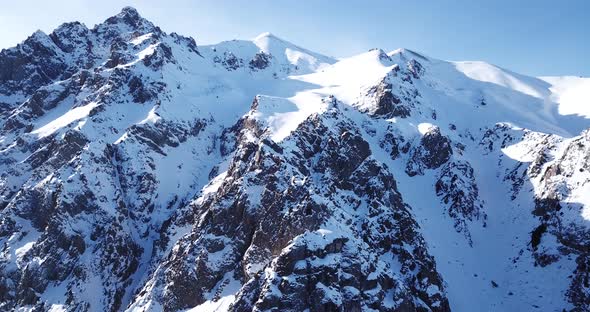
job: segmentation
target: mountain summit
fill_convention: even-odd
[[[266,33],[251,40],[233,40],[206,46],[198,45],[193,38],[163,31],[130,7],[90,29],[78,22],[63,24],[49,34],[38,31],[17,46],[0,51],[0,311],[586,311],[590,305],[590,132],[588,79],[572,77],[528,77],[482,62],[453,62],[438,60],[405,48],[388,53],[379,49],[337,60],[308,50]]]

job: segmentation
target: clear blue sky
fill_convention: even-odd
[[[38,29],[49,32],[63,22],[78,20],[90,27],[116,13],[125,5],[134,6],[144,16],[168,32],[176,31],[181,34],[193,36],[199,44],[207,44],[236,38],[247,39],[267,31],[306,48],[336,57],[345,57],[377,47],[388,51],[401,47],[409,48],[437,58],[451,60],[482,60],[529,75],[575,75],[590,76],[590,0],[511,0],[478,0],[366,1],[251,0],[145,1],[117,0],[66,0],[44,1],[19,0],[15,1],[2,1],[0,13],[0,48],[13,46]]]

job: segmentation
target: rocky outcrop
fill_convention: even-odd
[[[365,97],[356,105],[360,111],[367,113],[377,118],[408,118],[412,112],[421,114],[421,110],[415,110],[419,104],[420,92],[412,85],[411,80],[407,81],[402,78],[402,71],[399,66],[394,65],[392,70],[377,84],[367,89]],[[380,57],[380,59],[391,62],[391,59]]]
[[[413,176],[423,174],[424,169],[434,169],[438,168],[447,162],[451,157],[453,153],[451,142],[447,137],[441,134],[440,128],[435,126],[430,128],[421,138],[418,146],[415,147],[411,153],[411,157],[406,166],[406,172],[409,176]]]
[[[233,53],[229,52],[224,52],[223,57],[217,56],[214,58],[214,62],[222,64],[227,70],[235,70],[243,66],[244,61],[240,58],[236,57]]]
[[[267,54],[263,52],[258,52],[260,53],[255,54],[253,58],[249,63],[249,67],[253,70],[262,70],[268,67],[270,64],[272,57],[270,54]]]
[[[0,51],[0,92],[5,95],[17,96],[17,98],[24,98],[40,87],[49,84],[52,80],[67,78],[67,72],[68,66],[64,58],[63,52],[57,47],[50,37],[41,31],[37,31],[17,47]],[[11,106],[18,104],[16,103],[6,103]],[[24,95],[24,97],[18,97],[18,95]]]
[[[472,244],[467,223],[468,221],[482,220],[484,228],[486,225],[486,214],[483,210],[483,204],[479,198],[479,192],[473,169],[469,163],[463,161],[447,162],[441,169],[435,185],[436,194],[441,198],[441,202],[447,207],[449,216],[453,218],[456,230],[465,234]]]
[[[230,166],[214,194],[200,200],[192,209],[196,226],[174,246],[163,267],[156,272],[136,302],[140,303],[157,299],[169,311],[193,307],[213,297],[234,280],[243,285],[230,309],[237,311],[282,309],[296,311],[308,309],[315,311],[331,310],[341,306],[388,311],[417,310],[424,305],[434,311],[448,311],[449,307],[442,281],[419,233],[417,225],[396,189],[395,181],[384,166],[373,159],[368,145],[352,122],[341,114],[337,102],[332,102],[330,110],[321,115],[312,115],[297,128],[288,139],[277,145],[251,132],[247,121],[241,121],[241,135]],[[392,269],[399,264],[402,269]]]
[[[585,196],[578,192],[580,183],[585,184],[590,182],[590,131],[586,130],[584,133],[568,142],[565,148],[554,160],[548,161],[543,167],[539,180],[541,192],[536,199],[533,214],[539,218],[540,225],[531,232],[531,246],[537,263],[542,266],[546,266],[557,261],[563,257],[575,257],[577,266],[572,274],[573,275],[567,295],[577,311],[583,311],[590,303],[587,268],[590,249],[590,230],[585,219],[585,207],[581,204],[576,202],[576,198]],[[551,240],[558,240],[558,246],[552,246]],[[530,167],[538,166],[537,162]],[[539,158],[543,155],[541,150]]]

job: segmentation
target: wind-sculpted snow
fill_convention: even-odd
[[[339,60],[309,51],[266,32],[252,40],[236,40],[198,47],[194,39],[163,31],[129,7],[91,29],[78,22],[64,24],[48,35],[38,31],[16,47],[0,51],[0,310],[139,311],[532,311],[586,311],[590,303],[588,279],[590,240],[590,140],[583,78],[537,78],[524,76],[481,62],[445,62],[403,48],[389,53],[377,49]]]

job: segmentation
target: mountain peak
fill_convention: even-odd
[[[291,42],[278,37],[270,32],[264,32],[257,36],[253,41],[256,46],[261,50],[267,53],[274,55],[284,54],[286,50],[297,51],[311,56],[316,59],[322,63],[326,63],[330,64],[335,63],[335,59],[306,49],[299,46]]]
[[[36,30],[35,32],[28,37],[25,41],[26,42],[36,42],[41,44],[45,46],[51,46],[52,42],[50,38],[46,33],[41,30]]]
[[[387,54],[390,56],[399,55],[400,57],[404,57],[409,56],[412,58],[418,57],[417,58],[425,60],[428,60],[429,58],[417,52],[410,49],[404,48],[399,48],[397,49],[392,51]]]
[[[94,30],[107,35],[107,37],[118,36],[118,34],[126,33],[130,32],[144,34],[155,31],[158,28],[148,20],[142,17],[134,7],[124,7],[119,13],[107,19],[102,23],[95,26]]]
[[[272,38],[281,40],[281,39],[277,37],[273,34],[270,32],[264,32],[256,36],[254,40],[257,40],[265,38]]]
[[[142,26],[149,26],[153,27],[153,24],[147,20],[143,18],[135,8],[129,6],[122,8],[121,12],[107,19],[104,24],[111,24],[109,25],[118,24],[124,24],[129,26],[133,28],[142,28]]]
[[[138,12],[135,8],[130,6],[125,6],[127,7],[123,7],[121,11],[118,15],[121,16],[127,16],[136,17],[140,17],[140,16]]]
[[[262,45],[277,44],[288,46],[293,46],[295,47],[296,45],[288,41],[278,37],[272,33],[270,32],[263,32],[254,38],[253,41],[254,42],[259,45],[262,44]]]
[[[33,33],[30,37],[37,38],[44,38],[48,35],[46,33],[39,29],[34,32]]]

